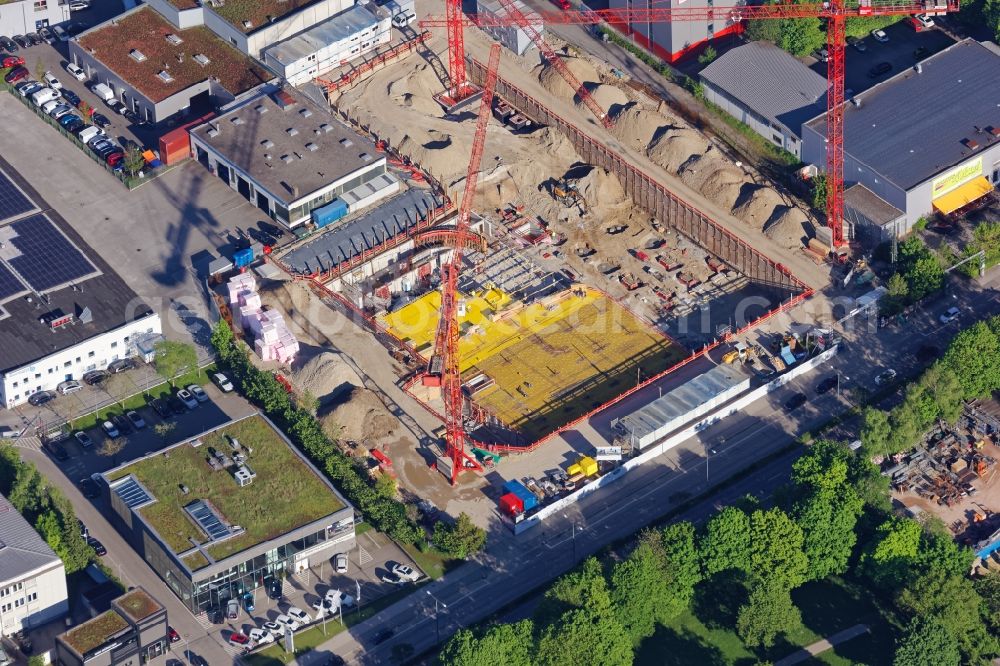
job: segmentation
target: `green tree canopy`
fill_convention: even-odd
[[[598,607],[610,613],[612,605],[607,583],[600,563],[595,557],[589,557],[580,567],[561,576],[549,587],[535,613],[535,623],[540,628],[552,623],[565,612],[573,608]]]
[[[480,551],[485,545],[487,535],[485,530],[475,525],[467,514],[462,511],[453,525],[440,520],[435,524],[433,540],[435,544],[439,549],[453,557],[460,559],[464,559],[471,555]]]
[[[985,322],[981,321],[962,331],[954,338],[944,356],[943,361],[955,374],[962,387],[965,399],[970,399],[987,396],[1000,387],[1000,339],[991,327]]]
[[[984,606],[984,614],[989,628],[994,635],[1000,635],[1000,572],[994,571],[975,581],[974,585],[977,592],[983,600]]]
[[[749,515],[735,507],[726,507],[708,521],[700,545],[703,570],[707,576],[730,569],[745,571],[750,569],[749,555],[751,542]]]
[[[694,595],[694,588],[703,578],[700,559],[696,543],[696,531],[694,525],[687,521],[683,521],[667,526],[662,533],[662,543],[672,577],[671,584],[672,591],[679,605],[684,609],[688,608]]]
[[[774,582],[790,590],[804,582],[808,568],[808,563],[803,548],[804,537],[802,529],[780,507],[767,510],[757,510],[752,513],[749,521],[750,553],[748,574],[755,579]]]
[[[770,581],[754,585],[750,592],[748,603],[740,609],[737,620],[736,630],[741,639],[750,647],[771,647],[779,635],[790,632],[801,625],[801,614],[792,601],[788,587],[777,581]]]
[[[162,340],[155,345],[155,354],[154,363],[157,373],[173,385],[174,380],[180,375],[197,368],[197,355],[193,345],[186,343],[168,340]]]
[[[893,517],[877,527],[875,536],[869,544],[861,560],[861,565],[866,574],[878,585],[890,589],[897,588],[907,580],[919,553],[921,541],[921,526],[913,520]]]
[[[657,548],[653,539],[643,538],[637,548],[625,559],[615,564],[611,577],[611,596],[619,620],[635,646],[653,634],[658,617],[665,606],[675,606],[675,600],[670,588],[671,579],[662,547]]]
[[[826,38],[818,17],[795,19],[773,19],[753,20],[747,21],[746,36],[751,41],[762,40],[769,41],[795,56],[802,56],[807,55],[820,48],[825,44]]]
[[[608,610],[595,607],[569,609],[551,625],[544,629],[538,642],[536,661],[541,666],[577,666],[590,657],[598,658],[602,666],[631,666],[633,662],[633,646],[629,634],[616,617]]]
[[[959,666],[961,658],[957,645],[941,622],[934,616],[913,618],[897,645],[893,666]]]
[[[439,661],[446,666],[494,666],[501,664],[512,666],[530,666],[534,663],[532,656],[534,652],[533,627],[531,620],[524,620],[511,624],[494,624],[479,634],[467,629],[459,630],[444,646],[439,656]]]
[[[867,454],[875,456],[884,456],[891,453],[890,443],[892,436],[892,430],[887,413],[875,407],[867,407],[863,413],[860,437]]]

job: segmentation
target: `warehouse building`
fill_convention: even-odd
[[[52,26],[68,21],[71,17],[68,3],[63,0],[15,0],[11,2],[0,3],[0,34],[8,36],[23,35],[33,32],[37,32],[40,28]]]
[[[710,21],[682,21],[615,23],[611,25],[633,39],[639,44],[667,62],[673,63],[704,48],[710,39],[739,34],[742,32],[741,22],[728,17]],[[707,8],[713,5],[712,0],[609,0],[610,9],[678,9]]]
[[[260,594],[268,585],[354,547],[354,511],[349,503],[268,418],[256,413],[103,473],[113,525],[194,614],[224,606],[228,599],[240,599],[244,593]]]
[[[178,29],[150,7],[140,6],[83,33],[69,43],[70,60],[84,69],[91,81],[107,85],[119,100],[146,122],[157,123],[180,112],[188,112],[198,115],[228,103],[255,87],[275,77],[203,26]]]
[[[825,110],[827,81],[788,53],[769,42],[757,41],[740,46],[725,53],[702,70],[700,74],[706,99],[715,104],[775,145],[800,157],[802,124]]]
[[[162,333],[160,316],[138,298],[134,291],[5,163],[0,162],[0,351],[0,404],[10,408],[22,404],[35,392],[54,389],[65,380],[80,379],[85,372],[103,368],[118,359],[134,356],[140,338]]]
[[[51,548],[4,496],[0,495],[0,636],[9,636],[49,622],[65,615],[68,611],[67,588],[64,564]]]
[[[343,194],[377,179],[386,173],[386,157],[377,152],[371,140],[358,134],[299,93],[285,89],[275,91],[249,100],[238,107],[190,130],[191,149],[195,158],[226,183],[275,220],[290,228],[302,225],[309,221],[313,210],[324,206]]]
[[[389,10],[370,3],[356,5],[290,38],[267,47],[263,52],[265,65],[292,85],[301,85],[330,70],[341,66],[345,62],[361,57],[391,40],[391,15]]]
[[[859,95],[845,105],[844,122],[845,219],[854,226],[853,236],[908,232],[920,218],[937,214],[947,216],[959,215],[991,193],[1000,178],[1000,53],[996,47],[965,39]],[[826,162],[826,120],[823,114],[803,125],[802,160],[823,170]]]

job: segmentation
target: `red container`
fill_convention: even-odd
[[[188,158],[191,151],[189,133],[189,129],[200,125],[214,117],[215,113],[209,113],[195,120],[186,123],[162,135],[159,140],[160,159],[166,165],[173,164]]]
[[[523,500],[514,493],[508,493],[500,497],[499,503],[500,510],[505,514],[513,518],[523,513],[524,511]]]

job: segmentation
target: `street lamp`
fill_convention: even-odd
[[[841,391],[841,374],[838,370],[837,375],[837,394],[839,398]],[[844,381],[846,382],[850,381],[850,377],[844,376]]]
[[[427,595],[434,599],[435,605],[435,610],[434,615],[435,619],[437,643],[440,643],[441,639],[440,634],[439,607],[447,609],[447,605],[443,602],[441,602],[432,594],[430,590],[425,590]]]

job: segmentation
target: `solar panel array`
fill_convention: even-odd
[[[6,219],[20,215],[34,209],[35,205],[22,193],[6,175],[0,172],[0,220]]]
[[[25,290],[24,286],[8,268],[0,263],[0,303]]]
[[[202,529],[212,542],[226,537],[230,535],[230,531],[229,527],[223,524],[215,513],[203,500],[198,500],[184,507],[188,513]]]
[[[47,217],[39,213],[14,222],[9,225],[17,234],[9,241],[22,255],[9,260],[10,265],[37,291],[43,292],[57,286],[78,281],[96,272],[96,268]]]
[[[152,498],[140,484],[133,477],[128,477],[114,487],[115,493],[125,502],[128,507],[133,509],[144,505],[150,502]]]

